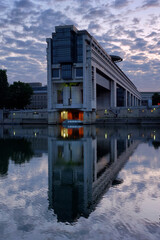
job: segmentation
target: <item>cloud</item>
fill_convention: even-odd
[[[84,19],[89,19],[87,20],[91,19],[95,19],[96,18],[105,16],[106,12],[106,9],[98,8],[94,7],[96,8],[90,8],[87,14],[85,16],[84,14]]]
[[[7,7],[4,3],[0,3],[0,12],[4,13],[3,12],[7,9]]]
[[[97,30],[97,31],[101,29],[101,25],[97,23],[96,23],[93,21],[91,21],[88,27],[88,31]]]
[[[144,4],[142,6],[142,8],[145,8],[156,7],[160,6],[160,1],[158,0],[148,0],[144,1]]]
[[[131,21],[133,21],[133,25],[134,23],[135,25],[140,23],[140,20],[137,18],[135,18]]]
[[[152,32],[146,37],[156,37],[158,34],[156,32]]]
[[[129,1],[127,0],[115,0],[113,4],[112,3],[112,7],[117,8],[122,8],[128,5],[129,3]]]
[[[138,50],[145,51],[147,47],[147,41],[142,38],[136,38],[134,41],[134,43],[131,49],[132,50]]]
[[[31,1],[27,0],[21,0],[19,1],[15,1],[15,7],[18,8],[32,8],[34,5]]]

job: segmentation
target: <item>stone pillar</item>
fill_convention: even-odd
[[[131,94],[132,93],[128,92],[128,106],[131,106]]]
[[[52,108],[53,95],[52,90],[52,67],[51,63],[52,53],[51,55],[52,51],[52,40],[49,38],[47,38],[46,42],[47,40],[47,81],[48,89],[47,87],[48,91],[47,89],[48,103],[48,110],[51,110]]]
[[[111,84],[111,107],[116,107],[117,105],[117,85],[115,81],[112,81]]]
[[[127,95],[128,93],[126,89],[124,89],[124,106],[127,107],[128,106],[127,99]]]
[[[131,93],[131,108],[133,105],[133,95]]]

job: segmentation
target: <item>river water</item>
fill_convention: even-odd
[[[5,240],[37,239],[46,240],[95,240],[113,240],[117,239],[134,240],[160,240],[160,127],[150,126],[95,126],[93,125],[75,128],[65,128],[58,126],[5,126],[0,128],[0,239]]]

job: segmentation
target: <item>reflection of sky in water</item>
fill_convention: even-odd
[[[160,235],[159,221],[160,213],[160,206],[159,202],[160,196],[160,176],[159,172],[160,168],[160,148],[156,150],[147,143],[141,143],[130,158],[126,165],[118,175],[124,180],[123,184],[111,188],[104,195],[101,201],[97,206],[95,211],[91,213],[88,219],[82,217],[75,223],[71,225],[58,222],[56,217],[52,211],[48,209],[48,155],[43,153],[41,157],[33,157],[29,163],[25,163],[20,165],[16,165],[10,161],[8,175],[0,178],[0,231],[1,239],[54,239],[58,240],[67,239],[97,239],[101,240],[108,239],[147,239],[158,240]]]

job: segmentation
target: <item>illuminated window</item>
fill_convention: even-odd
[[[67,111],[63,111],[62,113],[61,111],[61,119],[63,120],[68,119],[68,112]]]

